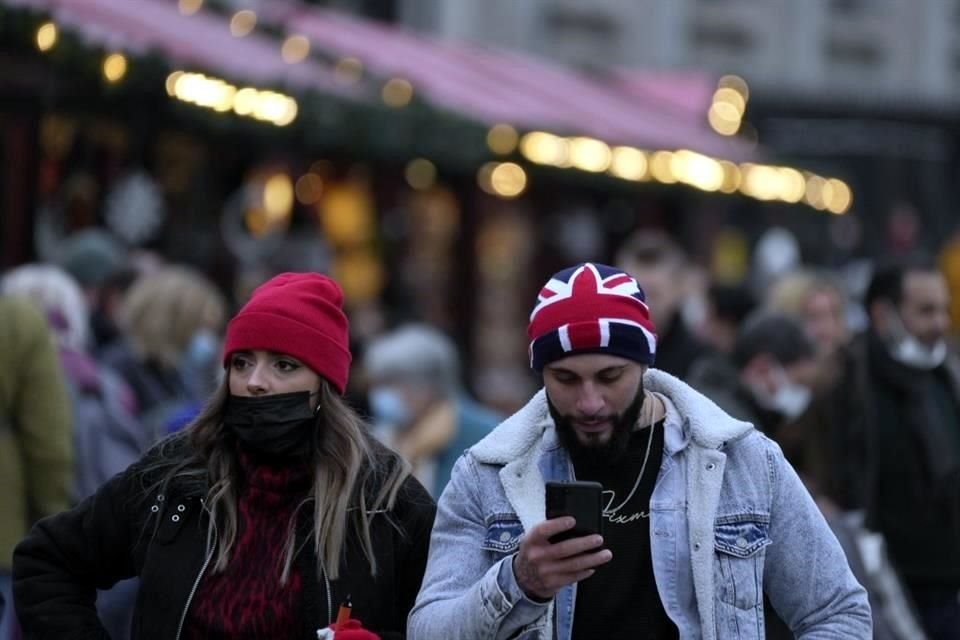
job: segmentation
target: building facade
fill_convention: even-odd
[[[918,106],[918,102],[935,109],[960,102],[960,2],[954,0],[594,0],[588,3],[576,0],[484,0],[402,0],[397,15],[401,23],[453,39],[469,39],[534,52],[548,58],[591,69],[616,66],[652,69],[698,69],[745,76],[758,99],[768,95],[806,100],[813,96],[839,104],[881,100],[890,105]]]

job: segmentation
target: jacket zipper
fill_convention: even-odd
[[[180,640],[189,608],[201,581],[201,580],[211,561],[216,547],[216,527],[214,522],[214,534],[208,546],[206,557],[194,582],[183,610],[179,623],[175,640]]]
[[[325,568],[321,565],[321,572],[323,576],[325,586],[327,603],[328,623],[327,627],[334,622],[332,607],[332,600],[331,585],[326,572]]]

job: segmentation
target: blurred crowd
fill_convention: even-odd
[[[756,264],[749,278],[735,284],[710,280],[673,238],[659,231],[639,231],[621,245],[612,260],[637,279],[645,291],[659,335],[655,367],[684,379],[735,417],[751,422],[782,447],[833,527],[873,604],[876,639],[937,637],[935,630],[956,620],[960,594],[960,366],[950,334],[951,290],[937,263],[919,256],[872,264],[867,276],[809,268],[795,259]],[[243,300],[232,300],[200,272],[153,255],[131,254],[103,229],[88,229],[67,238],[57,264],[26,264],[6,272],[0,280],[0,357],[6,360],[0,386],[0,586],[9,604],[11,551],[33,520],[81,501],[162,438],[188,425],[223,374],[220,351],[226,320]],[[492,430],[503,416],[479,403],[468,389],[462,349],[443,331],[424,323],[410,323],[378,331],[357,347],[348,399],[369,417],[372,430],[410,461],[419,480],[438,497],[459,454]],[[98,605],[114,639],[127,637],[136,584],[122,584],[101,595]],[[10,606],[6,606],[0,640],[16,637]],[[770,620],[769,637],[777,637],[776,619]]]

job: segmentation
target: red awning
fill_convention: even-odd
[[[629,144],[648,149],[687,149],[740,162],[756,155],[753,147],[735,139],[721,136],[708,128],[705,116],[713,83],[706,75],[614,70],[600,78],[526,54],[471,43],[444,41],[400,28],[354,17],[340,12],[277,0],[262,6],[263,17],[274,24],[279,21],[288,32],[306,35],[316,49],[336,58],[357,57],[375,77],[403,77],[412,83],[417,96],[438,108],[454,111],[484,124],[508,123],[525,130],[544,129],[559,134],[592,136],[613,144]],[[5,4],[26,6],[50,13],[58,23],[79,33],[83,38],[104,48],[141,52],[155,50],[182,67],[222,76],[232,82],[265,85],[279,84],[302,90],[310,89],[346,97],[379,99],[364,82],[353,86],[336,81],[329,66],[312,59],[289,65],[282,60],[279,39],[255,32],[243,38],[232,37],[225,17],[203,9],[188,17],[182,16],[173,0],[0,0]]]
[[[645,148],[686,149],[733,160],[746,160],[754,154],[753,148],[737,140],[715,134],[706,124],[707,101],[700,106],[704,86],[689,77],[676,86],[649,91],[654,76],[617,71],[608,78],[598,78],[525,54],[468,43],[443,41],[392,26],[356,18],[331,10],[305,7],[286,15],[286,32],[305,34],[315,47],[337,56],[358,58],[374,75],[403,77],[411,82],[418,96],[434,105],[456,111],[487,124],[506,123],[525,129],[546,129],[556,133],[594,136],[613,144],[630,144]],[[692,117],[693,110],[701,108],[697,120]]]
[[[188,18],[180,14],[176,4],[161,0],[0,0],[6,4],[29,7],[49,13],[58,24],[79,33],[82,38],[104,48],[141,53],[152,50],[158,51],[176,65],[225,77],[232,81],[263,85],[281,84],[300,89],[314,89],[343,96],[355,95],[356,90],[335,81],[330,71],[320,64],[308,61],[290,65],[284,62],[280,54],[280,42],[273,38],[254,33],[239,39],[231,35],[228,21],[222,16],[202,9]]]
[[[706,120],[706,114],[712,103],[713,95],[717,87],[717,77],[705,72],[691,71],[670,71],[638,70],[626,68],[618,68],[609,73],[608,80],[619,90],[646,107],[668,111],[673,115],[701,126]]]

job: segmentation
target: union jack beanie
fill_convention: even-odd
[[[545,365],[555,360],[577,353],[607,353],[625,358],[647,365],[653,365],[657,340],[655,326],[651,320],[644,293],[635,279],[623,271],[606,265],[591,263],[583,263],[554,274],[540,292],[528,326],[530,365],[536,371],[541,371]]]

